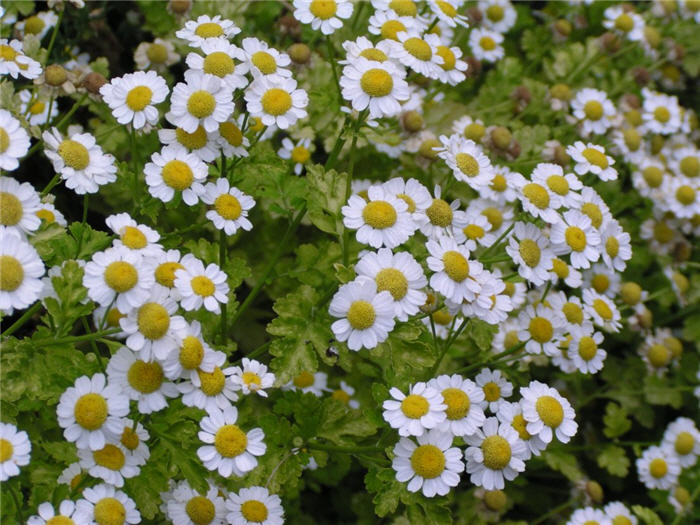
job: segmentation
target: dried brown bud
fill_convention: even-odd
[[[508,156],[513,159],[515,159],[519,157],[521,152],[521,147],[519,143],[519,142],[514,139],[513,139],[510,144],[509,148],[508,149]]]
[[[90,93],[98,95],[99,91],[102,86],[107,83],[107,81],[104,76],[96,72],[89,72],[82,81],[82,86]]]
[[[467,9],[466,14],[470,21],[475,24],[479,24],[483,18],[483,13],[476,7],[471,7]]]
[[[169,5],[170,10],[174,13],[178,15],[183,15],[187,13],[190,9],[192,5],[192,0],[170,0]]]
[[[301,25],[297,19],[290,13],[279,18],[278,23],[280,28],[280,32],[295,37],[299,36],[301,33]]]
[[[481,61],[469,54],[465,59],[468,65],[468,70],[467,68],[466,74],[467,78],[473,78],[479,76],[481,72],[482,68]]]
[[[554,147],[553,157],[554,163],[555,163],[563,167],[567,166],[570,163],[571,159],[566,150],[562,145],[558,145]]]
[[[622,104],[624,104],[631,109],[637,109],[641,108],[641,99],[636,94],[628,93],[622,96]]]
[[[609,53],[613,53],[618,51],[621,46],[621,42],[619,37],[613,33],[607,32],[600,36],[600,42],[601,48],[605,51]]]

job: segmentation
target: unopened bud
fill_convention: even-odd
[[[603,502],[604,496],[602,486],[598,482],[590,480],[586,484],[586,492],[591,499],[594,503],[599,504]]]
[[[170,0],[169,5],[170,10],[174,13],[178,15],[183,15],[188,12],[192,4],[192,0]]]
[[[621,298],[627,305],[634,306],[640,301],[642,293],[642,289],[637,283],[633,282],[625,282],[621,288]]]
[[[555,22],[553,27],[558,34],[565,37],[568,37],[572,31],[573,28],[571,23],[565,19],[560,19]]]
[[[305,64],[309,61],[311,54],[311,50],[306,44],[302,43],[296,43],[289,46],[288,53],[292,61],[297,64]]]
[[[406,112],[402,115],[402,119],[403,125],[406,130],[410,132],[417,132],[421,130],[424,126],[424,122],[423,118],[420,113],[414,110]]]
[[[86,75],[82,82],[82,86],[90,93],[95,94],[99,94],[100,89],[107,81],[104,76],[99,73],[95,72],[91,72]]]
[[[505,493],[501,490],[493,490],[489,491],[486,491],[484,495],[484,502],[487,508],[494,511],[498,511],[503,510],[507,502],[507,498]]]
[[[45,80],[48,85],[55,87],[62,85],[67,79],[67,72],[61,65],[57,64],[53,64],[46,67],[45,72]]]
[[[512,138],[512,134],[506,127],[498,126],[491,130],[491,140],[496,148],[503,150],[507,149],[510,145]]]
[[[621,46],[621,41],[616,34],[609,32],[605,32],[600,38],[600,44],[603,50],[609,53],[613,53],[618,51]]]

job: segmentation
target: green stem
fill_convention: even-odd
[[[442,362],[449,349],[455,341],[464,330],[469,323],[470,319],[466,319],[460,326],[456,331],[449,336],[446,342],[440,355],[430,370],[430,377],[434,376]],[[432,316],[431,319],[432,322]]]
[[[51,115],[55,98],[54,94],[52,91],[50,98],[48,108],[47,119],[45,123],[41,126],[42,133],[48,127],[50,123]]]
[[[257,296],[261,290],[282,254],[286,246],[289,239],[296,230],[307,211],[306,204],[304,204],[297,214],[293,221],[288,227],[282,238],[277,245],[275,251],[269,260],[263,274],[236,312],[232,320],[231,325],[235,325],[237,321]]]
[[[338,93],[338,100],[341,105],[343,100],[341,88],[339,83],[339,79],[337,69],[337,62],[334,47],[329,34],[326,38],[326,42],[328,51],[329,59],[331,63],[331,67],[335,85]]]
[[[136,132],[132,125],[130,136],[131,142],[131,150],[130,154],[131,158],[131,168],[133,173],[132,188],[132,198],[136,196],[138,191],[138,183],[137,160],[137,149]]]
[[[79,336],[72,336],[54,339],[49,338],[32,341],[36,345],[50,346],[62,344],[71,343],[94,340],[106,336],[112,335],[121,331],[120,327],[113,329],[97,332],[90,334],[86,334]]]
[[[355,453],[374,452],[383,452],[383,448],[374,446],[366,446],[346,447],[322,444],[315,442],[307,442],[304,447],[315,450],[353,454]]]
[[[264,353],[271,344],[272,340],[262,344],[249,353],[242,357],[245,357],[252,360],[253,359]],[[240,358],[233,364],[238,364],[243,360]]]
[[[90,342],[91,347],[96,357],[97,361],[102,373],[106,373],[106,369],[102,360],[102,357],[96,344],[94,339],[91,339]],[[86,332],[90,332],[90,328],[84,316],[81,319],[83,327]]]
[[[42,66],[45,66],[48,62],[59,30],[65,10],[65,5],[64,9],[60,10],[58,19],[54,27],[51,38],[48,45],[47,50],[46,56]]]
[[[82,104],[87,97],[89,93],[84,93],[74,104],[68,112],[54,127],[60,129],[64,123],[68,121]],[[29,158],[40,149],[41,145],[43,144],[43,140],[39,139],[30,149],[24,159],[28,159]]]
[[[324,165],[324,169],[328,171],[332,169],[337,161],[338,156],[342,148],[345,143],[346,139],[344,135],[346,127],[349,121],[349,117],[346,117],[335,143]]]
[[[368,110],[363,110],[359,115],[354,127],[353,128],[349,163],[347,173],[345,193],[345,202],[347,202],[351,194],[352,180],[354,171],[355,157],[354,155],[357,141],[358,132],[366,116]],[[343,264],[347,267],[349,260],[349,252],[348,248],[349,240],[349,231],[347,228],[343,228],[343,232],[341,237],[343,252]]]
[[[539,517],[535,520],[531,522],[531,525],[537,525],[544,522],[549,518],[557,514],[571,506],[577,502],[570,500],[552,509]]]
[[[428,34],[437,24],[439,20],[438,16],[437,18],[436,16],[428,27],[424,32],[424,34]]]
[[[61,175],[58,173],[56,173],[49,182],[40,193],[40,197],[43,197],[51,191],[51,189],[57,185],[60,180]]]
[[[87,215],[89,204],[89,194],[85,192],[83,199],[82,227],[80,237],[78,240],[76,256],[77,257],[80,255],[83,241],[83,236],[87,219]]]
[[[498,246],[513,229],[515,224],[515,220],[497,239],[497,240],[482,253],[479,259],[489,254],[498,247]]]
[[[24,325],[42,306],[41,301],[36,301],[30,308],[25,311],[19,319],[12,324],[12,325],[2,332],[2,337],[8,337],[11,335]]]
[[[466,373],[476,369],[485,367],[496,362],[521,350],[525,346],[526,342],[522,342],[494,356],[489,360],[470,365],[461,369],[457,370],[457,373]]]
[[[542,296],[540,300],[540,303],[544,302],[545,299],[550,289],[551,289],[552,281],[550,281],[552,280],[548,281],[546,287]]]
[[[227,240],[227,236],[224,230],[220,230],[219,243],[219,265],[222,270],[224,269],[226,262]],[[225,343],[228,331],[227,328],[227,303],[221,303],[221,316],[220,327],[222,342]]]
[[[19,519],[19,523],[24,523],[24,518],[22,508],[20,503],[20,499],[12,483],[6,482],[2,484],[7,486],[13,500]]]

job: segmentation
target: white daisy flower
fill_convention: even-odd
[[[512,480],[521,472],[525,470],[524,460],[528,452],[526,446],[512,426],[506,423],[500,423],[496,417],[490,417],[485,420],[484,426],[475,433],[464,438],[469,447],[465,450],[466,470],[470,475],[470,482],[487,490],[504,489],[504,480]]]
[[[16,170],[19,165],[18,159],[22,157],[28,152],[30,144],[30,140],[28,132],[23,128],[18,120],[14,118],[10,112],[4,109],[0,109],[0,169],[10,171]],[[0,51],[4,47],[0,44]],[[0,63],[0,71],[2,67],[2,63]]]
[[[700,215],[700,181],[696,179],[691,179],[683,177],[666,178],[662,188],[667,198],[660,202],[660,207],[666,208],[676,217],[680,219],[691,219],[696,216]]]
[[[433,14],[437,16],[440,22],[442,22],[453,28],[459,25],[466,28],[469,27],[468,18],[458,13],[458,9],[461,5],[461,2],[457,0],[429,0],[428,4]]]
[[[469,46],[475,58],[482,61],[492,63],[497,61],[504,57],[505,53],[504,49],[502,45],[504,38],[501,33],[484,28],[475,28],[471,30],[469,37]]]
[[[428,267],[434,272],[430,279],[430,286],[453,302],[460,303],[464,300],[472,301],[481,288],[478,278],[484,268],[478,261],[469,259],[470,254],[465,246],[457,244],[454,239],[444,236],[436,240],[430,240],[425,244],[430,255],[427,260]]]
[[[186,480],[178,483],[171,493],[171,497],[167,501],[165,514],[174,525],[198,525],[202,524],[215,525],[223,525],[225,521],[226,510],[223,495],[218,487],[209,482],[207,492],[203,495],[192,488]]]
[[[692,419],[684,417],[680,417],[668,425],[662,440],[661,446],[673,450],[677,456],[681,467],[685,469],[695,465],[700,454],[700,433]]]
[[[564,173],[562,167],[556,164],[548,163],[539,163],[532,172],[531,177],[532,181],[548,189],[553,208],[569,208],[574,206],[579,202],[580,198],[578,191],[582,189],[583,185],[576,175],[572,173]],[[517,180],[520,178],[514,175],[513,180]]]
[[[352,397],[355,393],[355,388],[349,385],[344,381],[340,380],[340,387],[332,391],[331,396],[332,398],[345,404],[350,408],[354,409],[358,409],[360,405],[357,400],[352,399]]]
[[[692,146],[686,146],[673,150],[671,159],[667,159],[673,171],[677,174],[682,175],[690,179],[700,176],[700,150]]]
[[[234,390],[239,390],[245,395],[256,393],[263,397],[267,397],[266,389],[273,387],[275,380],[275,375],[268,371],[267,366],[255,360],[252,360],[244,357],[240,366],[233,367],[233,373],[231,377],[231,383]]]
[[[568,286],[571,288],[576,288],[580,287],[583,281],[581,272],[571,266],[565,261],[557,257],[553,257],[552,262],[552,269],[550,274],[552,278],[552,283],[556,284],[561,280]]]
[[[127,312],[142,305],[148,298],[155,280],[152,266],[140,255],[124,246],[111,248],[94,254],[92,260],[86,263],[84,270],[83,284],[88,290],[88,296],[97,303],[103,306],[113,304],[121,312]]]
[[[582,328],[584,324],[590,325],[588,316],[582,305],[581,299],[573,295],[568,298],[564,292],[550,292],[545,301],[551,309],[564,317],[566,322],[573,326],[563,326],[565,332],[574,328]],[[592,326],[589,326],[590,330],[585,330],[587,334],[593,332]]]
[[[621,328],[621,315],[617,307],[611,299],[590,289],[583,289],[583,299],[586,311],[596,325],[610,332],[618,332]]]
[[[591,269],[586,271],[584,275],[584,286],[592,288],[598,293],[603,294],[613,299],[619,294],[621,286],[621,275],[606,265],[601,263],[592,265]]]
[[[674,452],[673,448],[661,446],[653,446],[646,449],[643,453],[641,457],[636,460],[636,466],[640,481],[649,489],[655,489],[668,490],[677,483],[681,468],[678,457]]]
[[[182,199],[188,206],[194,206],[204,191],[203,183],[206,179],[208,174],[207,166],[196,153],[191,153],[183,146],[176,142],[165,147],[159,152],[154,152],[151,157],[151,161],[144,166],[145,181],[148,186],[149,193],[154,197],[164,202],[171,202],[176,192],[182,192]]]
[[[422,31],[425,26],[423,21],[413,15],[409,16],[400,14],[394,10],[390,10],[387,5],[386,9],[377,8],[368,21],[369,26],[368,29],[369,33],[376,35],[380,35],[382,39],[393,40],[397,40],[397,34],[403,31],[405,32],[411,30]]]
[[[519,437],[526,445],[526,452],[522,458],[525,462],[533,456],[538,456],[548,446],[536,435],[531,435],[527,430],[527,422],[524,418],[521,404],[518,402],[509,402],[503,401],[499,406],[496,415],[500,422],[510,425],[517,433]]]
[[[32,15],[16,23],[14,27],[22,36],[34,35],[41,41],[51,28],[55,26],[58,20],[58,15],[52,11],[43,11]]]
[[[175,275],[175,271],[183,267],[180,263],[181,256],[179,250],[159,250],[150,257],[149,260],[153,269],[155,282],[153,286],[153,290],[161,290],[166,292],[176,301],[180,301],[180,294],[174,286]]]
[[[318,397],[322,396],[324,392],[329,391],[327,387],[327,381],[328,377],[326,373],[320,372],[312,373],[308,371],[303,371],[296,376],[289,383],[282,388],[285,390],[298,390],[304,393],[311,393]]]
[[[100,186],[111,183],[117,180],[115,161],[112,155],[104,153],[101,147],[97,144],[94,136],[88,133],[69,133],[69,138],[64,139],[56,128],[45,131],[42,135],[45,146],[44,153],[52,161],[54,170],[60,173],[68,188],[80,195],[97,192]]]
[[[436,429],[456,436],[463,436],[475,433],[477,428],[481,427],[485,419],[483,409],[481,405],[484,398],[483,391],[474,382],[455,373],[453,376],[442,375],[428,381],[427,385],[441,393],[445,407],[446,419]]]
[[[82,513],[73,501],[68,500],[64,500],[58,505],[58,513],[52,504],[48,502],[41,503],[38,507],[38,514],[31,516],[27,519],[27,525],[51,525],[65,523],[72,525],[88,525],[90,522],[89,518]]]
[[[549,224],[555,224],[561,220],[559,213],[555,210],[560,206],[561,200],[561,196],[556,192],[552,190],[546,182],[540,183],[533,181],[529,181],[519,174],[515,174],[513,178],[513,183],[518,192],[517,196],[524,210],[534,216],[540,218]]]
[[[539,436],[544,443],[550,443],[555,435],[561,443],[567,443],[577,432],[578,426],[574,419],[575,413],[569,402],[555,389],[538,381],[531,381],[528,387],[521,387],[520,391],[522,398],[521,402],[524,417],[527,422],[527,430],[530,434]]]
[[[540,286],[549,280],[549,273],[553,266],[553,255],[547,237],[533,224],[519,222],[514,225],[513,232],[506,247],[506,252],[518,266],[518,273],[522,277],[536,286]]]
[[[40,95],[35,97],[30,90],[21,90],[19,96],[21,101],[20,114],[24,115],[30,126],[41,126],[55,117],[58,113],[58,105],[54,104],[51,108],[51,115],[49,115],[49,104],[40,98]]]
[[[517,14],[512,4],[509,0],[479,0],[478,7],[484,16],[482,21],[485,26],[494,31],[504,34],[508,32],[515,24],[517,18]]]
[[[350,229],[357,230],[356,237],[358,242],[377,248],[384,246],[394,248],[404,243],[413,235],[415,228],[412,217],[408,211],[408,204],[403,199],[392,195],[381,185],[371,185],[367,191],[367,200],[357,195],[351,195],[346,206],[342,206],[343,224]]]
[[[401,112],[400,101],[408,100],[410,95],[408,85],[405,80],[405,71],[389,61],[382,62],[370,61],[362,56],[350,63],[343,68],[340,84],[343,98],[351,103],[353,109],[361,111],[369,108],[369,118],[392,117]]]
[[[217,314],[220,313],[220,303],[228,303],[229,287],[226,274],[216,264],[211,263],[205,267],[203,263],[190,254],[186,254],[179,263],[184,267],[175,271],[175,278],[174,285],[182,297],[180,304],[185,311],[197,310],[203,306],[208,310]]]
[[[40,202],[40,208],[34,214],[47,224],[57,224],[63,227],[67,227],[67,222],[63,214],[58,210],[56,208],[53,203],[47,202]]]
[[[38,229],[41,223],[36,214],[39,210],[41,205],[38,193],[30,183],[26,182],[20,183],[13,178],[0,176],[0,226],[7,232],[16,232],[18,238],[24,239],[26,235]]]
[[[108,484],[100,484],[93,487],[85,488],[82,493],[83,499],[76,501],[76,507],[78,511],[86,515],[87,518],[98,524],[113,524],[117,523],[130,525],[140,523],[141,517],[134,501],[125,493]]]
[[[592,173],[596,175],[603,181],[617,180],[618,176],[617,172],[612,166],[616,161],[611,157],[605,154],[605,147],[594,144],[578,141],[567,148],[567,152],[576,163],[574,169],[577,174],[582,175],[588,173]]]
[[[242,525],[282,525],[284,521],[284,510],[281,503],[281,499],[276,494],[270,494],[267,488],[259,486],[252,486],[254,487],[242,488],[238,493],[230,492],[225,503],[227,512],[226,517],[229,523],[234,523]]]
[[[479,247],[489,247],[495,242],[497,238],[494,234],[489,232],[491,226],[487,218],[483,215],[472,215],[465,213],[466,224],[460,228],[452,228],[453,235],[458,244],[463,244],[470,252],[475,250]]]
[[[395,41],[391,40],[390,58],[396,62],[428,78],[438,79],[443,71],[441,67],[445,60],[437,53],[438,49],[437,46],[442,43],[439,36],[432,34],[426,34],[422,36],[416,31],[401,31],[397,33]]]
[[[172,90],[170,112],[166,114],[166,119],[171,123],[189,133],[195,133],[200,125],[208,132],[213,132],[217,130],[220,123],[226,121],[233,112],[232,90],[218,77],[195,70],[186,70],[185,75],[185,82],[180,82]]]
[[[638,347],[638,352],[647,366],[649,373],[654,374],[660,377],[665,374],[673,357],[671,350],[657,334],[650,334],[645,337],[643,344]]]
[[[479,193],[482,198],[487,199],[504,204],[514,202],[517,198],[517,191],[513,182],[515,177],[515,172],[505,166],[497,165],[493,165],[494,175],[489,185],[478,189]],[[559,179],[555,177],[550,182],[554,183],[559,182]],[[568,173],[565,177],[566,182],[571,182],[566,176],[574,177]],[[573,195],[575,193],[570,191],[569,194]]]
[[[245,52],[253,77],[274,75],[281,77],[291,77],[291,70],[287,69],[291,64],[291,58],[285,53],[281,53],[277,50],[271,47],[265,42],[256,38],[248,37],[242,40],[241,46]]]
[[[201,15],[195,20],[190,20],[185,23],[185,27],[179,30],[175,33],[177,37],[187,41],[190,47],[198,48],[211,39],[223,38],[224,39],[229,39],[238,34],[241,30],[230,20],[224,19],[219,15],[212,17],[205,15]]]
[[[100,93],[112,111],[113,115],[120,124],[130,124],[136,130],[144,128],[146,132],[158,123],[159,113],[155,106],[165,100],[169,94],[169,90],[165,80],[153,71],[139,71],[114,78],[100,88]]]
[[[297,83],[294,79],[272,75],[270,76],[261,76],[255,79],[245,91],[246,107],[251,116],[259,118],[265,126],[275,125],[281,129],[287,129],[299,120],[307,116],[306,108],[309,102],[307,91],[297,88]]]
[[[107,367],[107,375],[110,383],[119,386],[124,394],[130,399],[138,402],[138,411],[143,414],[148,414],[159,411],[167,407],[168,403],[166,397],[176,397],[179,393],[177,387],[172,383],[165,380],[162,365],[157,361],[147,361],[139,358],[136,354],[126,347],[122,347],[111,358]]]
[[[286,137],[282,141],[282,146],[277,152],[280,157],[286,160],[291,160],[294,164],[294,172],[296,175],[300,175],[306,163],[311,159],[311,138],[302,138],[295,144],[290,138]]]
[[[575,510],[569,518],[565,525],[589,525],[593,524],[598,525],[612,525],[612,522],[603,510],[592,508],[594,507],[583,507]]]
[[[643,19],[639,14],[632,11],[626,11],[620,6],[612,6],[605,9],[604,14],[603,26],[607,29],[611,30],[631,41],[640,41],[644,39],[644,34],[645,24]]]
[[[347,40],[342,43],[343,48],[346,53],[346,58],[338,62],[343,65],[351,63],[361,57],[374,62],[384,62],[388,60],[391,53],[392,43],[388,40],[380,40],[377,44],[373,44],[369,39],[364,36],[360,36],[353,40]]]
[[[60,475],[57,480],[57,483],[67,485],[72,492],[77,488],[83,478],[85,474],[81,468],[78,462],[74,462],[64,469]]]
[[[345,20],[351,17],[353,10],[353,3],[348,0],[293,0],[293,5],[295,9],[293,14],[295,18],[304,24],[310,24],[313,30],[320,30],[325,35],[332,34],[343,26],[341,19]]]
[[[230,186],[228,179],[221,177],[214,182],[206,183],[201,197],[201,201],[214,207],[205,213],[207,218],[211,220],[216,228],[223,231],[228,235],[233,235],[239,230],[250,231],[254,225],[248,220],[248,213],[255,205],[255,200],[242,192],[237,188]]]
[[[600,231],[603,226],[613,217],[606,203],[591,187],[585,186],[581,192],[581,198],[575,209],[578,209],[590,218],[593,227]]]
[[[182,401],[186,406],[193,406],[204,410],[209,414],[225,409],[238,399],[232,377],[235,372],[233,367],[220,368],[225,365],[226,358],[224,353],[216,351],[216,365],[210,373],[197,368],[196,375],[191,374],[190,379],[178,384],[179,391],[183,394]]]
[[[408,482],[407,488],[409,492],[421,491],[425,497],[443,496],[447,494],[452,487],[456,487],[459,483],[461,474],[464,470],[461,449],[452,446],[453,438],[451,434],[437,430],[431,430],[417,438],[418,444],[412,439],[402,437],[393,449],[394,456],[392,467],[396,472],[396,479],[403,483]]]
[[[364,255],[355,266],[357,276],[365,276],[375,280],[378,292],[387,291],[391,293],[394,303],[395,315],[399,321],[407,321],[409,317],[419,312],[419,308],[425,303],[427,296],[422,290],[427,284],[427,280],[420,265],[416,261],[410,253],[404,252],[393,254],[389,248],[382,248],[375,252],[369,252]]]
[[[19,467],[27,465],[30,461],[31,443],[27,434],[25,431],[19,431],[15,425],[8,423],[0,423],[0,481],[5,482],[11,477],[17,476],[20,472]]]
[[[102,374],[96,374],[91,377],[83,376],[76,380],[74,386],[70,387],[61,395],[57,408],[58,424],[64,429],[64,436],[68,442],[75,442],[79,449],[100,450],[108,440],[118,439],[123,417],[127,416],[129,409],[129,400],[117,385],[106,385],[106,377]]]
[[[120,433],[119,443],[126,449],[124,454],[134,457],[136,465],[144,465],[150,456],[150,451],[146,443],[149,439],[149,434],[145,429],[141,423],[137,423],[129,419],[122,419],[122,429]]]
[[[617,220],[611,218],[601,229],[600,234],[602,250],[601,251],[603,262],[611,269],[621,272],[626,268],[626,262],[632,258],[631,239],[630,234],[624,231]]]
[[[484,395],[484,399],[480,403],[482,410],[488,409],[495,414],[498,410],[501,404],[507,402],[505,399],[511,396],[513,389],[512,385],[502,373],[498,370],[482,369],[479,374],[475,377],[475,383],[482,391]]]
[[[40,76],[42,72],[42,68],[40,63],[24,54],[23,50],[22,41],[16,40],[0,39],[0,75],[4,75],[9,74],[13,79],[17,79],[19,75],[31,80]]]
[[[499,237],[509,228],[513,220],[514,214],[513,206],[500,204],[499,202],[486,199],[477,198],[470,201],[466,211],[469,216],[473,214],[479,214],[485,216],[489,222],[490,226],[489,232]]]
[[[681,109],[677,97],[652,91],[647,88],[642,88],[643,101],[642,112],[643,126],[646,132],[666,135],[670,135],[679,131],[682,125],[681,116]]]
[[[597,261],[601,254],[601,239],[597,230],[593,228],[590,218],[578,210],[570,210],[563,213],[561,221],[552,226],[550,237],[553,251],[558,255],[569,254],[572,267],[579,269],[585,269],[590,267],[591,263]]]
[[[692,501],[690,491],[679,485],[669,491],[668,497],[668,501],[678,514],[684,514],[689,512],[692,508]]]
[[[419,382],[409,387],[409,392],[407,396],[397,388],[392,387],[389,392],[393,399],[388,399],[383,402],[383,416],[392,428],[396,428],[400,436],[421,436],[428,430],[436,428],[446,420],[446,412],[447,406],[443,402],[443,397],[441,392],[423,382]]]
[[[633,525],[637,525],[638,520],[624,504],[620,502],[610,502],[605,506],[603,510],[608,518],[613,521],[613,525],[626,524]]]
[[[107,227],[111,229],[119,238],[114,240],[113,245],[116,248],[124,247],[139,255],[146,256],[152,256],[163,249],[157,243],[160,237],[157,231],[147,226],[138,223],[125,212],[108,216],[105,220]]]
[[[200,124],[194,132],[190,133],[179,127],[175,129],[158,129],[159,140],[165,145],[179,145],[205,162],[210,162],[219,157],[219,148],[217,144],[217,132],[208,133]]]
[[[599,332],[595,332],[589,335],[584,332],[573,331],[573,337],[568,347],[567,351],[569,356],[578,370],[583,373],[594,374],[601,370],[604,365],[604,361],[607,355],[606,351],[599,347],[603,340],[603,335]]]
[[[227,158],[240,157],[247,157],[248,153],[247,149],[250,145],[250,141],[243,133],[242,128],[244,120],[243,115],[239,115],[238,119],[233,116],[226,121],[219,124],[218,132],[216,134],[216,143],[221,149],[222,154]]]
[[[632,165],[632,182],[636,190],[643,196],[650,199],[660,201],[663,197],[663,183],[669,175],[666,165],[657,159],[646,155]]]
[[[334,296],[329,306],[329,313],[334,317],[341,318],[331,324],[331,329],[339,342],[346,342],[351,350],[370,349],[385,341],[389,333],[394,328],[395,302],[390,291],[383,291],[377,292],[377,285],[373,279],[365,276],[358,276],[355,280],[341,286]]]
[[[237,424],[238,412],[235,407],[231,406],[222,411],[218,410],[210,413],[201,420],[200,425],[202,430],[198,433],[199,439],[207,444],[198,449],[197,454],[207,470],[216,470],[222,477],[227,478],[233,474],[239,478],[256,467],[258,462],[255,456],[262,456],[266,450],[263,431],[259,428],[254,428],[246,433]]]
[[[461,60],[463,53],[461,49],[455,46],[451,47],[441,44],[437,46],[437,55],[441,57],[443,61],[440,65],[441,70],[438,77],[441,82],[454,86],[464,81],[466,77],[465,73],[468,68],[468,64],[463,60]],[[438,3],[443,3],[442,1],[438,0]]]
[[[45,272],[45,267],[34,247],[20,237],[16,231],[0,227],[0,312],[6,315],[11,315],[15,309],[23,310],[31,305],[41,296],[44,286],[41,279]]]
[[[174,45],[170,41],[159,38],[155,38],[153,42],[141,42],[137,47],[134,53],[134,62],[137,69],[142,70],[150,69],[160,72],[164,72],[172,65],[180,61],[180,56],[175,50]]]
[[[577,92],[571,103],[574,117],[580,121],[582,136],[587,136],[591,134],[603,135],[612,124],[611,120],[616,116],[616,109],[605,92],[591,88],[583,88]]]
[[[475,119],[468,115],[465,115],[453,121],[451,130],[455,133],[460,134],[465,138],[473,141],[479,145],[486,133],[486,128],[483,122],[479,119]]]
[[[221,79],[231,90],[242,89],[248,84],[248,80],[245,76],[249,69],[246,53],[240,48],[224,39],[223,38],[208,39],[201,44],[200,49],[204,56],[194,52],[189,53],[186,58],[186,63],[189,68],[213,75]]]
[[[498,325],[507,319],[509,312],[513,310],[513,303],[506,291],[506,283],[490,272],[484,271],[478,278],[481,289],[472,302],[463,302],[461,306],[463,315],[467,318],[471,317],[475,317],[493,325]],[[451,303],[448,298],[447,303]]]
[[[444,160],[452,171],[455,178],[459,181],[465,182],[478,192],[480,188],[488,186],[491,182],[495,174],[490,161],[483,151],[476,143],[457,134],[448,136],[443,135],[439,137],[443,148],[437,149],[438,156]]]
[[[165,376],[169,379],[188,378],[193,382],[199,371],[212,373],[217,366],[225,361],[225,355],[221,352],[215,351],[202,339],[200,322],[192,320],[179,334],[180,342],[168,355],[162,362]]]
[[[104,480],[107,484],[112,485],[117,488],[122,488],[124,484],[124,480],[138,476],[140,472],[140,468],[137,463],[136,457],[127,453],[125,447],[119,443],[113,444],[108,442],[103,448],[96,450],[81,448],[77,451],[81,468],[87,470],[90,476]]]

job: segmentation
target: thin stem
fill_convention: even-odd
[[[540,300],[540,302],[544,302],[545,299],[550,289],[551,289],[552,281],[550,281],[552,280],[548,281],[546,287],[542,296]]]
[[[285,462],[293,455],[293,452],[290,450],[275,467],[268,478],[265,487],[267,488],[277,471],[282,465]]]
[[[354,171],[355,157],[354,155],[356,146],[358,132],[367,114],[367,110],[363,110],[359,115],[357,120],[353,129],[348,170],[347,171],[345,194],[345,202],[347,202],[351,194],[352,180]],[[345,227],[342,234],[343,262],[344,266],[347,266],[349,261],[349,252],[348,248],[349,240],[349,230]]]
[[[315,442],[307,442],[304,446],[308,449],[352,454],[356,453],[373,452],[383,452],[383,448],[374,446],[366,446],[346,447],[322,444]]]
[[[105,310],[99,326],[99,331],[103,331],[108,316],[116,300],[116,294],[115,296],[109,304]]]
[[[424,34],[428,34],[437,24],[439,20],[438,16],[437,18],[436,16],[428,27],[424,32]]]
[[[136,138],[136,131],[132,125],[130,134],[131,144],[131,167],[133,174],[132,189],[133,195],[131,196],[136,196],[138,191],[138,183],[137,160],[137,150],[138,148]]]
[[[454,342],[464,330],[469,323],[469,319],[465,320],[457,330],[452,334],[448,338],[439,357],[431,368],[430,371],[430,377],[434,376],[448,351]]]
[[[223,272],[226,262],[227,242],[228,238],[224,230],[220,230],[219,243],[219,265]],[[221,303],[221,314],[220,327],[222,342],[226,342],[227,332],[227,303]]]
[[[106,336],[112,335],[121,331],[120,327],[113,329],[97,332],[90,334],[86,334],[79,336],[72,336],[54,339],[49,338],[33,341],[34,344],[39,345],[51,346],[55,345],[94,340]]]
[[[511,355],[519,351],[525,346],[526,342],[522,342],[494,356],[489,360],[470,365],[458,370],[457,373],[466,373],[471,371],[475,369],[482,368],[489,365],[501,360],[506,357]]]
[[[243,356],[249,359],[253,359],[264,353],[271,344],[273,340],[270,340],[256,348],[248,354]],[[233,364],[238,364],[243,360],[240,358]]]
[[[483,252],[480,257],[484,257],[492,252],[505,238],[513,229],[515,224],[515,220],[499,237],[496,241]]]
[[[51,189],[57,185],[60,180],[60,176],[61,177],[60,173],[56,173],[49,182],[40,193],[40,196],[43,197],[51,191]]]
[[[570,500],[552,509],[541,516],[535,520],[531,522],[531,525],[537,525],[540,523],[542,523],[552,516],[553,516],[566,509],[576,502],[572,500]]]
[[[52,91],[50,98],[48,108],[47,119],[45,123],[43,124],[41,128],[42,132],[49,126],[51,117],[51,113],[52,111],[55,98],[54,94]]]
[[[331,67],[335,85],[338,93],[338,100],[341,105],[343,100],[341,88],[339,83],[339,79],[337,69],[337,64],[334,46],[329,35],[326,39],[327,49],[328,49],[329,59],[331,63]]]
[[[82,247],[84,228],[86,224],[87,220],[87,215],[89,204],[89,194],[85,192],[83,199],[82,227],[80,237],[78,240],[77,248],[76,257],[80,255],[80,251]]]
[[[40,301],[36,301],[30,308],[25,311],[23,315],[2,333],[2,337],[8,337],[18,330],[20,328],[42,307],[42,303]]]
[[[98,364],[102,373],[107,373],[103,362],[102,357],[96,344],[94,339],[91,339],[90,342],[91,347],[97,359]],[[81,320],[84,328],[86,332],[90,332],[90,328],[85,317],[82,317]]]
[[[346,117],[335,143],[324,166],[325,170],[330,170],[334,167],[337,160],[339,154],[342,148],[345,143],[346,139],[344,135],[346,127],[349,121],[349,117]]]
[[[45,66],[48,62],[59,30],[65,10],[65,5],[64,9],[60,10],[58,19],[54,27],[51,38],[48,45],[47,50],[46,56],[42,66]]]
[[[71,108],[64,116],[54,127],[60,129],[64,123],[68,121],[82,104],[87,97],[89,93],[84,93],[74,104]],[[39,150],[44,141],[40,139],[40,140],[31,147],[24,159],[26,159],[30,157]]]

